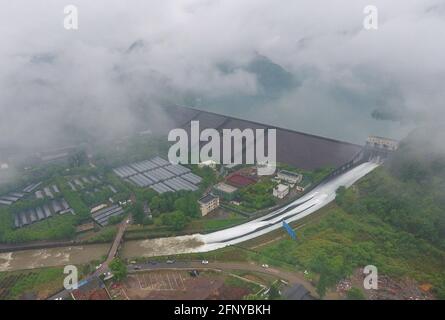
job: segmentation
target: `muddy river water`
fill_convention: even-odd
[[[63,247],[44,249],[38,249],[19,251],[4,253],[0,253],[0,271],[7,271],[29,269],[54,266],[62,266],[72,264],[84,264],[93,260],[99,260],[102,256],[106,255],[109,249],[109,244],[94,244],[96,245],[81,246]]]
[[[107,254],[111,244],[95,244],[90,245],[27,250],[4,253],[0,253],[0,272],[5,271],[9,271],[30,269],[46,267],[85,264],[94,260],[100,260]],[[180,239],[172,238],[133,241],[125,242],[120,251],[120,256],[125,258],[140,257],[147,257],[174,254],[179,252],[183,253],[192,252],[194,248],[199,247],[202,243],[198,242],[192,237],[185,236]]]

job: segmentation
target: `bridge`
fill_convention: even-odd
[[[109,270],[109,263],[113,260],[116,255],[122,240],[123,236],[128,225],[130,221],[125,219],[118,227],[118,231],[112,245],[109,250],[107,258],[97,270],[93,273],[87,276],[79,283],[79,287],[84,284],[87,283],[93,279],[98,277]],[[48,298],[48,300],[70,299],[70,294],[74,289],[65,289]]]
[[[109,267],[109,265],[116,255],[127,227],[129,222],[129,220],[125,220],[118,226],[118,231],[111,247],[108,253],[107,259],[103,262],[101,266],[94,272],[94,276],[98,276],[108,271]]]

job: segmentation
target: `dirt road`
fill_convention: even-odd
[[[128,266],[128,272],[140,272],[152,270],[189,270],[193,269],[198,270],[218,270],[230,272],[231,271],[246,271],[267,274],[283,280],[291,284],[301,284],[308,290],[309,290],[312,296],[318,297],[314,286],[309,281],[305,279],[303,273],[296,271],[294,272],[272,267],[265,268],[254,263],[230,262],[210,262],[207,264],[197,261],[193,261],[189,262],[162,263],[150,264],[151,263],[144,264],[137,264]]]

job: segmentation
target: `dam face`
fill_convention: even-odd
[[[306,170],[312,170],[329,166],[336,168],[350,161],[362,148],[362,146],[350,143],[313,135],[246,120],[239,119],[206,111],[185,107],[171,106],[173,107],[165,107],[166,112],[170,120],[170,128],[166,128],[166,133],[175,128],[181,128],[187,131],[190,137],[191,121],[199,121],[201,130],[209,128],[215,129],[220,132],[221,137],[223,129],[238,129],[242,130],[247,129],[263,129],[266,133],[268,129],[276,129],[276,156],[277,162],[288,164]]]

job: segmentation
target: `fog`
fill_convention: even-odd
[[[419,122],[444,120],[445,66],[444,59],[445,3],[441,0],[373,0],[379,11],[379,30],[363,29],[363,9],[369,1],[337,0],[274,1],[268,0],[174,0],[168,1],[128,0],[79,0],[70,2],[51,0],[2,0],[0,14],[0,150],[37,150],[75,142],[79,138],[92,140],[117,137],[145,127],[156,131],[168,124],[168,117],[163,113],[162,104],[183,104],[353,142],[362,143],[368,134],[377,134],[400,139]],[[79,30],[67,30],[63,28],[64,6],[70,4],[77,6],[79,13]]]

